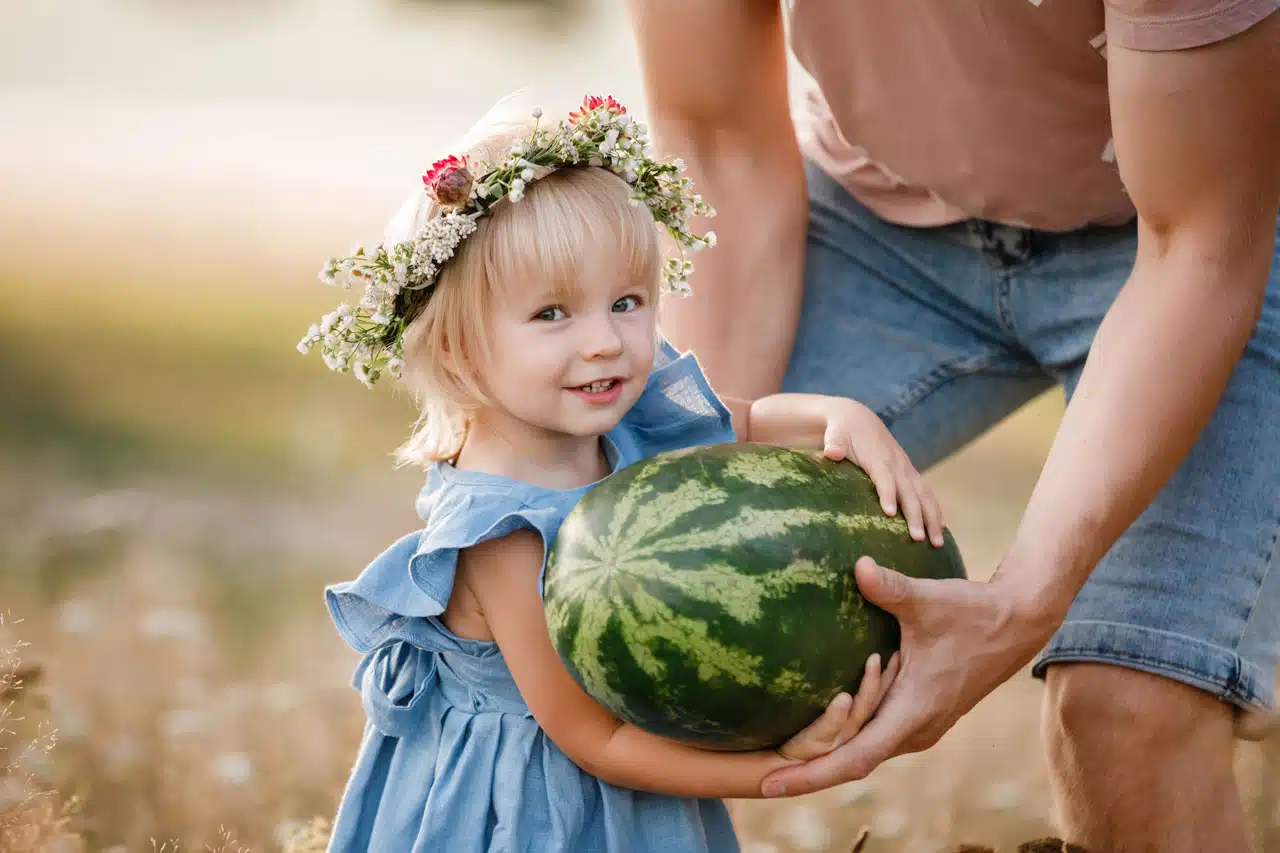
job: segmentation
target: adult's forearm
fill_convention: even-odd
[[[1179,247],[1139,263],[1100,327],[1074,397],[1068,407],[1042,473],[1000,572],[1034,607],[1059,619],[1102,556],[1148,505],[1186,457],[1209,420],[1256,325],[1272,255],[1270,234],[1264,233],[1247,251],[1212,253]]]
[[[716,391],[750,401],[780,389],[794,341],[803,292],[804,253],[808,219],[807,195],[802,160],[792,131],[745,127],[715,130],[655,116],[656,140],[664,152],[681,156],[701,195],[718,210],[716,219],[701,224],[716,230],[717,246],[696,256],[691,296],[666,300],[662,313],[663,331],[677,347],[695,352]]]

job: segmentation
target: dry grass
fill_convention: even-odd
[[[8,649],[4,678],[7,778],[19,779],[23,805],[2,850],[44,853],[205,850],[317,852],[323,850],[331,816],[364,724],[357,697],[346,684],[356,659],[337,639],[324,617],[318,592],[323,581],[346,575],[390,530],[347,528],[347,540],[321,538],[316,530],[342,528],[333,510],[314,505],[303,510],[278,503],[166,494],[119,496],[27,491],[20,536],[5,541],[0,571],[32,619],[0,627],[0,647]],[[795,800],[732,803],[746,853],[850,850],[865,827],[864,853],[955,850],[961,841],[982,841],[996,851],[1047,851],[1052,826],[1035,726],[1040,686],[1019,677],[969,716],[931,752],[891,762],[867,780]],[[1260,754],[1245,752],[1240,769],[1247,791],[1256,792]]]
[[[66,849],[65,845],[76,838],[75,826],[78,804],[74,798],[62,797],[53,786],[45,771],[57,741],[56,733],[42,715],[28,716],[28,703],[23,701],[42,673],[39,667],[23,664],[24,642],[4,636],[14,622],[0,613],[0,853],[52,853]]]

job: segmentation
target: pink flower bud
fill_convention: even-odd
[[[469,198],[473,179],[468,167],[468,158],[452,156],[436,161],[423,177],[423,182],[429,196],[443,206],[456,207],[466,203]]]

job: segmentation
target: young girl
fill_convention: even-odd
[[[540,584],[547,549],[565,515],[596,481],[644,457],[670,449],[739,439],[819,448],[871,471],[887,509],[902,505],[917,538],[942,543],[937,504],[876,415],[851,400],[781,394],[727,409],[712,391],[692,355],[677,353],[657,332],[659,282],[682,291],[691,268],[682,250],[714,245],[714,235],[694,236],[687,218],[712,213],[679,174],[680,164],[651,159],[644,132],[613,99],[590,98],[566,120],[549,127],[536,109],[532,121],[482,127],[473,144],[431,167],[421,196],[392,227],[388,243],[330,262],[322,277],[331,282],[341,274],[366,288],[358,307],[343,306],[307,334],[299,348],[322,345],[327,365],[372,384],[385,372],[405,379],[424,403],[416,433],[401,450],[402,460],[425,464],[429,473],[416,507],[426,526],[393,544],[354,581],[330,586],[326,600],[339,632],[364,657],[355,678],[369,721],[336,819],[331,851],[591,851],[683,853],[738,850],[722,797],[757,797],[763,777],[782,766],[818,757],[850,738],[869,717],[897,667],[870,660],[857,697],[840,694],[820,719],[779,749],[739,754],[704,751],[647,733],[613,717],[578,688],[557,657],[545,625]],[[673,238],[681,252],[664,263],[655,221]]]

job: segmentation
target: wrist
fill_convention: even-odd
[[[1002,560],[987,585],[1000,596],[1005,608],[1005,621],[1015,633],[1029,645],[1041,646],[1063,622],[1077,590],[1064,583],[1057,573],[1043,571],[1048,566],[1037,561],[1034,566],[1025,564],[1014,551],[1009,551]]]

